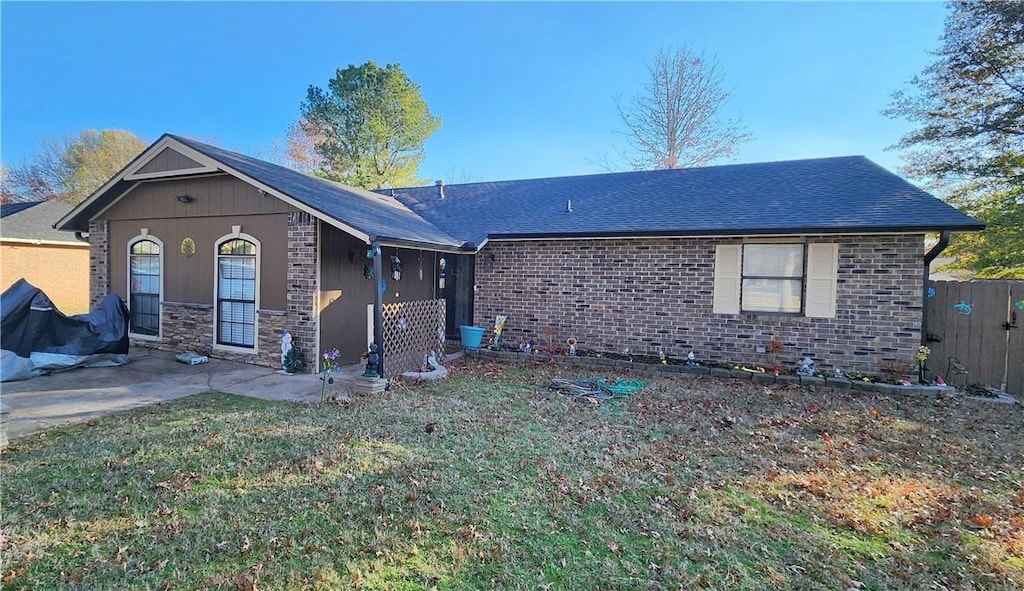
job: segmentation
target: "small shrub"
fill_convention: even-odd
[[[893,383],[897,383],[901,380],[906,379],[915,372],[916,362],[899,359],[883,360],[880,366],[881,373],[886,382]]]

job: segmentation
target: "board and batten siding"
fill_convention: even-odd
[[[165,301],[200,304],[214,304],[214,272],[216,240],[232,232],[232,226],[240,224],[242,233],[256,237],[261,243],[260,305],[262,309],[283,310],[287,309],[287,230],[289,206],[270,196],[262,197],[249,184],[221,175],[212,177],[143,183],[101,215],[109,224],[110,290],[125,297],[127,276],[127,243],[144,229],[165,244],[163,277]],[[187,236],[196,243],[196,252],[190,256],[180,252],[180,245]],[[194,201],[181,204],[174,198],[179,195],[189,195]]]
[[[184,179],[161,179],[157,181],[143,182],[127,193],[101,215],[101,219],[116,220],[163,218],[190,218],[197,217],[287,213],[295,209],[270,195],[261,196],[255,187],[225,174],[196,177]],[[186,195],[191,198],[191,202],[181,203],[175,198]]]
[[[202,168],[203,165],[170,148],[166,148],[135,173],[137,174],[145,174],[187,169]]]
[[[373,260],[366,257],[367,245],[335,228],[322,224],[320,291],[320,339],[323,349],[335,347],[341,351],[344,364],[358,362],[360,354],[367,348],[367,306],[372,305],[374,300],[373,288],[380,284],[380,278],[366,279],[363,268]],[[436,252],[382,247],[382,268],[387,288],[383,295],[384,303],[430,300],[436,298]],[[397,254],[402,262],[402,279],[396,282],[391,276],[391,256]],[[422,262],[423,278],[419,278],[419,269]]]

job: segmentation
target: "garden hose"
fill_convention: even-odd
[[[604,378],[589,378],[577,380],[552,380],[548,387],[549,390],[556,391],[575,400],[583,398],[588,398],[599,401],[612,401],[618,398],[627,398],[637,391],[645,387],[644,381],[636,379],[625,379],[619,378],[610,383]]]

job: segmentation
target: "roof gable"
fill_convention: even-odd
[[[364,241],[379,240],[385,244],[419,245],[444,250],[458,250],[463,243],[424,219],[400,202],[391,197],[321,179],[274,164],[182,137],[165,134],[100,189],[58,222],[58,227],[65,229],[86,230],[89,221],[130,191],[137,182],[154,182],[162,178],[180,177],[184,175],[226,172],[295,207],[331,224]],[[173,161],[186,168],[173,168]],[[154,170],[169,165],[167,170]],[[151,172],[140,172],[148,167]],[[189,163],[199,164],[198,169]],[[171,149],[177,156],[166,151]]]
[[[202,164],[167,146],[149,160],[142,166],[132,173],[132,176],[136,176],[173,171],[190,171],[201,170],[205,168]]]

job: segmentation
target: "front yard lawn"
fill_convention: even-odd
[[[254,400],[213,392],[81,424],[16,442],[1,455],[3,589],[744,589],[1021,589],[1024,583],[1024,408],[955,398],[921,399],[832,392],[696,377],[650,377],[646,388],[615,406],[573,401],[545,389],[550,379],[592,376],[560,366],[510,367],[468,362],[439,384],[396,387],[383,396],[320,409]]]

